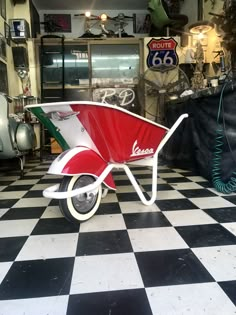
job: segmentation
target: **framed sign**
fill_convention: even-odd
[[[6,41],[4,36],[0,33],[0,58],[1,58],[5,60],[6,60]]]
[[[4,62],[0,61],[0,78],[1,76],[0,85],[0,92],[7,94],[8,94],[8,83],[7,70],[7,66]]]
[[[5,21],[6,19],[6,0],[0,0],[0,11],[1,15]]]
[[[151,29],[151,18],[150,14],[133,14],[133,27],[134,33],[145,34],[149,34]]]
[[[4,28],[6,41],[9,46],[10,46],[11,36],[10,30],[10,26],[5,22],[4,23]]]
[[[169,69],[174,68],[178,65],[179,61],[178,55],[176,51],[176,48],[178,44],[173,38],[163,38],[155,39],[157,38],[152,38],[148,43],[147,45],[149,52],[146,60],[148,68],[155,68],[155,70],[163,72],[166,71],[171,70]]]
[[[69,14],[44,14],[44,18],[45,32],[51,33],[49,32],[55,32],[70,33],[71,31],[71,15]]]

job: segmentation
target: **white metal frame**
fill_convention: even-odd
[[[110,163],[96,180],[95,182],[91,184],[84,187],[75,189],[71,191],[59,192],[59,184],[49,187],[43,191],[43,196],[49,198],[58,199],[71,198],[77,195],[86,193],[91,192],[97,189],[103,182],[106,177],[114,168],[119,169],[123,169],[126,173],[129,179],[143,204],[147,205],[151,205],[155,202],[157,194],[157,182],[158,160],[158,155],[163,147],[173,134],[182,121],[184,119],[188,117],[188,114],[182,114],[168,131],[167,133],[160,143],[156,151],[152,157],[142,159],[125,164],[117,163]],[[152,197],[148,200],[146,199],[128,165],[133,165],[152,166]],[[90,174],[93,176],[95,174]],[[103,196],[105,196],[105,192]]]

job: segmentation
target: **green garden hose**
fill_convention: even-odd
[[[225,83],[222,89],[220,96],[218,114],[217,120],[217,124],[218,126],[216,130],[215,145],[213,153],[212,174],[212,182],[215,189],[220,192],[226,194],[236,191],[236,172],[233,172],[231,178],[226,183],[222,181],[221,174],[221,165],[223,149],[222,148],[224,143],[223,140],[225,136],[225,129],[220,122],[220,116],[222,108],[223,102],[223,96],[224,90],[227,84],[228,83]],[[224,119],[223,117],[223,121],[224,123]]]

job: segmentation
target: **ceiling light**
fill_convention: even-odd
[[[91,15],[91,12],[90,11],[86,11],[85,14],[85,15],[88,19]]]
[[[102,13],[100,17],[101,21],[103,21],[103,22],[107,20],[107,16],[104,12],[103,15]]]
[[[203,34],[208,32],[214,28],[214,24],[210,22],[206,21],[199,21],[195,23],[194,23],[189,26],[189,31],[193,34],[201,34],[199,33]]]

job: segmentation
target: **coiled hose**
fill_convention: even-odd
[[[212,182],[215,189],[220,192],[226,194],[236,191],[236,172],[233,172],[231,177],[228,181],[227,183],[223,182],[221,176],[221,167],[222,155],[223,151],[222,148],[224,143],[223,140],[225,136],[225,128],[220,123],[220,117],[221,109],[223,105],[223,93],[227,83],[225,83],[222,89],[220,96],[218,113],[217,122],[218,126],[216,130],[215,145],[213,153],[212,174]],[[223,124],[224,122],[224,116],[223,118]],[[228,143],[229,147],[230,147],[229,141]]]

